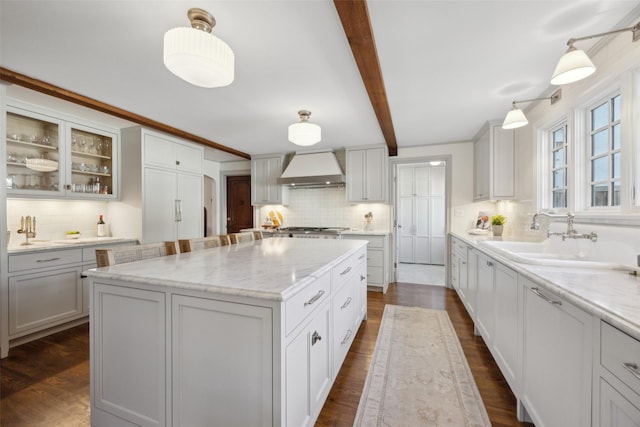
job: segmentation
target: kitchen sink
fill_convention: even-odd
[[[512,241],[497,241],[491,240],[481,241],[480,245],[486,247],[504,257],[518,263],[546,266],[570,267],[604,269],[640,270],[636,264],[636,256],[634,250],[618,242],[592,242],[588,240],[579,240],[563,241],[559,239],[550,238],[540,242]]]

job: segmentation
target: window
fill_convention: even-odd
[[[620,94],[609,98],[590,109],[589,120],[589,140],[590,146],[589,150],[590,180],[590,206],[595,207],[603,207],[620,206],[621,163],[620,158],[621,140],[620,115]]]
[[[564,122],[563,124],[555,128],[550,131],[550,149],[551,159],[550,163],[551,176],[552,208],[567,208],[567,150],[568,146],[567,141],[567,126]]]

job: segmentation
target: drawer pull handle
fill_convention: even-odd
[[[640,371],[638,371],[638,365],[635,363],[626,362],[622,363],[623,367],[638,379],[640,380]]]
[[[322,339],[318,332],[316,331],[313,332],[311,342],[312,346],[315,345],[316,342],[321,340]]]
[[[351,271],[351,267],[350,266],[348,267],[341,273],[340,274],[340,275],[344,275],[350,272]]]
[[[486,261],[486,265],[489,267],[492,267],[494,265],[493,262],[489,261]]]
[[[352,331],[353,330],[349,329],[346,334],[344,338],[341,343],[341,345],[343,345],[347,343],[351,337],[352,333]]]
[[[310,299],[310,300],[305,302],[304,304],[305,308],[307,305],[311,305],[314,303],[324,295],[325,291],[323,290],[319,290],[317,294]]]
[[[39,263],[44,262],[50,262],[58,260],[60,260],[60,257],[53,257],[55,258],[45,259],[39,259],[35,261]]]
[[[365,256],[365,254],[361,254],[358,259],[360,260],[364,258]]]
[[[538,288],[535,287],[530,289],[533,293],[547,302],[551,304],[558,305],[559,307],[563,303],[559,300],[554,300],[541,293]]]
[[[360,281],[362,281],[366,279],[366,276],[362,275],[360,275]]]
[[[341,307],[341,309],[345,309],[348,305],[349,306],[352,301],[352,298],[350,297],[348,297],[344,304]]]

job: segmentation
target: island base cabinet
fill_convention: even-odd
[[[166,351],[165,330],[165,293],[123,287],[100,283],[94,283],[92,296],[93,300],[93,309],[91,315],[92,376],[91,393],[92,406],[91,413],[91,425],[95,427],[136,426],[165,426],[166,393],[165,356]]]
[[[272,426],[272,314],[269,308],[180,295],[172,295],[172,343],[173,427],[210,426]]]
[[[331,388],[332,380],[330,344],[330,304],[326,301],[313,318],[287,346],[285,352],[285,361],[286,371],[285,375],[286,413],[286,426],[293,427],[300,427],[313,425]]]
[[[593,329],[591,316],[545,290],[539,288],[529,280],[523,279],[524,287],[524,329],[522,402],[537,427],[571,426],[582,427],[591,425],[591,394]]]
[[[637,395],[629,393],[626,397],[614,388],[604,379],[600,377],[600,406],[599,423],[594,422],[594,425],[602,427],[640,427],[640,399]],[[632,402],[626,398],[633,395],[635,402]]]

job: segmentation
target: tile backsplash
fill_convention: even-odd
[[[347,227],[357,229],[364,229],[366,222],[364,215],[369,212],[373,213],[372,231],[389,231],[391,227],[391,206],[383,204],[365,204],[351,205],[346,202],[346,189],[342,187],[334,187],[332,188],[302,188],[289,191],[289,206],[264,206],[258,210],[257,225],[264,224],[270,210],[281,212],[284,218],[282,226],[313,226],[336,227]]]
[[[29,215],[37,218],[37,239],[52,240],[65,238],[66,231],[75,230],[80,231],[84,237],[95,237],[97,233],[97,221],[100,214],[105,214],[105,222],[109,222],[107,202],[101,201],[40,200],[21,199],[7,199],[7,226],[11,233],[9,245],[14,247],[24,240],[24,236],[17,233],[20,226],[20,218]]]

